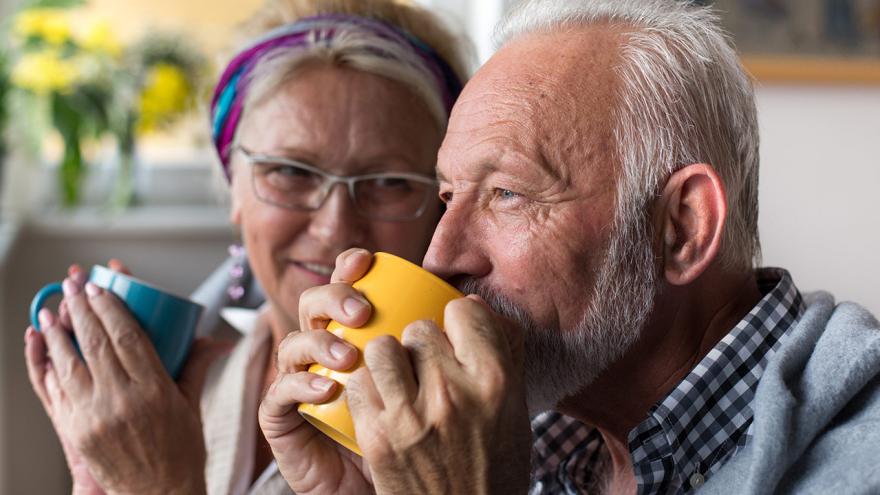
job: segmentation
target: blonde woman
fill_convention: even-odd
[[[274,355],[282,339],[296,328],[300,293],[313,286],[327,284],[337,256],[351,246],[391,252],[420,263],[441,212],[434,173],[435,160],[451,109],[466,77],[465,61],[452,36],[425,10],[395,2],[374,0],[270,2],[250,24],[260,33],[233,57],[219,81],[212,103],[212,127],[215,145],[232,194],[230,220],[241,229],[248,265],[267,300],[256,312],[240,311],[217,325],[238,330],[235,348],[209,366],[219,346],[199,343],[180,383],[174,384],[161,369],[150,346],[131,331],[137,325],[114,298],[87,283],[77,270],[65,281],[65,299],[74,333],[83,345],[84,362],[77,358],[59,318],[47,311],[42,314],[43,335],[27,329],[26,353],[32,384],[53,421],[71,464],[75,492],[197,493],[290,493],[290,488],[278,472],[256,419],[261,397],[275,378]],[[353,313],[365,309],[361,301],[353,300],[348,306]],[[340,347],[341,356],[355,351]]]

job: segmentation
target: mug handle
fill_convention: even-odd
[[[38,318],[38,314],[45,304],[48,299],[54,295],[63,293],[63,291],[61,283],[50,283],[39,290],[33,299],[30,306],[30,317],[32,326],[35,330],[40,331],[40,327]]]

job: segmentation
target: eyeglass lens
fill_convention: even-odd
[[[422,213],[433,191],[433,186],[419,181],[403,177],[386,176],[360,178],[353,182],[353,201],[360,213],[373,218],[394,220],[416,218]],[[307,210],[314,210],[322,205],[329,191],[326,184],[330,179],[308,169],[285,163],[254,162],[254,184],[257,195],[260,199],[282,207]]]

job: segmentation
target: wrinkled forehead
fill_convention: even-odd
[[[507,147],[522,153],[533,153],[557,174],[563,176],[570,175],[575,167],[586,162],[607,163],[613,159],[613,129],[612,114],[618,85],[615,67],[618,63],[623,34],[617,29],[605,26],[579,26],[556,32],[523,35],[505,44],[477,73],[465,88],[452,113],[447,136],[440,153],[439,171],[444,174],[444,162],[459,160],[462,152],[476,152],[482,147]]]

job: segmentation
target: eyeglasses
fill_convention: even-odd
[[[293,160],[254,153],[238,145],[232,151],[240,151],[253,168],[252,183],[256,197],[262,201],[282,208],[305,211],[313,211],[320,208],[333,188],[339,183],[346,184],[349,195],[359,214],[371,219],[387,221],[405,221],[417,219],[425,212],[437,190],[437,181],[433,178],[417,174],[388,172],[348,176],[337,176],[310,165]]]

